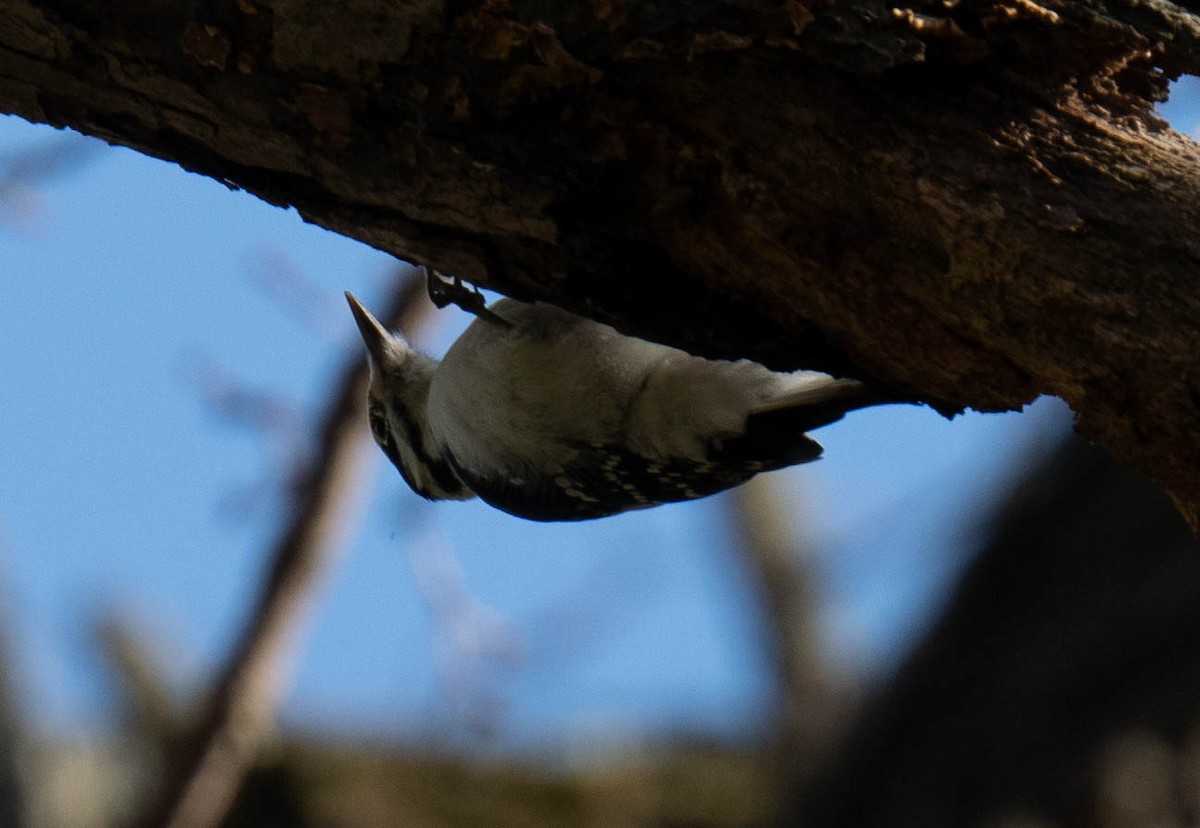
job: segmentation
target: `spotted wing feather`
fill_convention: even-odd
[[[577,446],[571,462],[555,475],[501,478],[480,475],[467,468],[455,467],[460,477],[484,501],[497,508],[523,518],[543,521],[586,520],[662,504],[698,499],[744,483],[758,473],[817,459],[823,451],[819,444],[805,435],[791,434],[789,450],[768,460],[755,451],[747,452],[740,439],[714,445],[710,459],[698,462],[689,460],[654,461],[620,447],[593,444]]]

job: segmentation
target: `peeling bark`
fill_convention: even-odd
[[[568,4],[489,0],[482,3],[282,0],[116,2],[0,0],[0,110],[102,136],[298,209],[309,221],[521,298],[545,298],[636,333],[713,356],[749,356],[776,367],[808,367],[879,379],[943,410],[1016,408],[1041,393],[1059,394],[1076,410],[1080,431],[1166,485],[1194,528],[1200,528],[1200,375],[1198,262],[1200,147],[1167,129],[1149,110],[1171,77],[1200,69],[1200,20],[1184,7],[1159,0],[967,0],[894,6],[875,0],[637,4],[621,0]]]

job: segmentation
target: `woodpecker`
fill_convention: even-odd
[[[823,447],[803,432],[834,422],[853,409],[899,400],[880,395],[861,382],[808,371],[781,374],[754,362],[707,360],[671,347],[639,339],[548,304],[502,299],[485,309],[480,298],[474,320],[439,362],[413,350],[401,335],[391,333],[347,291],[346,296],[369,354],[371,378],[368,396],[370,428],[376,442],[414,492],[429,500],[466,500],[476,496],[509,514],[536,521],[577,521],[706,496],[739,485],[759,473],[817,460]]]

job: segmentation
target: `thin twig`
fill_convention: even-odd
[[[172,828],[205,828],[219,824],[270,731],[276,707],[291,677],[305,622],[316,599],[317,589],[330,569],[349,516],[360,496],[370,449],[366,433],[365,399],[369,376],[364,356],[356,356],[348,369],[320,430],[319,450],[311,468],[294,494],[295,517],[280,535],[272,557],[273,561],[251,618],[218,681],[183,757],[148,825]],[[425,299],[423,283],[411,278],[403,284],[384,319],[387,325],[412,331],[427,314],[430,303]]]
[[[20,232],[30,232],[38,229],[42,203],[40,189],[54,179],[75,171],[106,148],[101,141],[73,133],[65,133],[53,140],[43,141],[32,147],[8,152],[0,151],[0,228],[6,226]]]
[[[505,704],[500,680],[503,673],[517,670],[523,660],[523,644],[516,629],[507,617],[479,600],[468,588],[461,564],[449,539],[439,532],[428,531],[413,539],[408,546],[408,557],[417,588],[425,602],[434,627],[433,642],[438,678],[451,715],[464,722],[475,736],[489,736],[497,733]]]

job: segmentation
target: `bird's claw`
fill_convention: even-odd
[[[512,323],[497,314],[486,306],[486,299],[476,286],[469,287],[457,276],[449,277],[427,266],[421,265],[425,273],[429,298],[437,308],[442,309],[452,304],[480,318],[503,327],[512,327]]]

